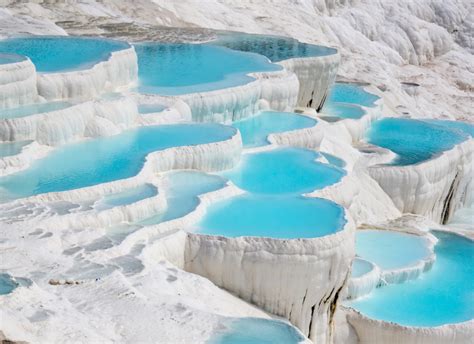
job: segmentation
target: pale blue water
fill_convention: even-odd
[[[369,107],[375,107],[375,102],[380,98],[375,95],[364,90],[363,86],[355,84],[345,83],[335,83],[330,90],[328,98],[326,101],[325,106],[329,106],[335,103],[350,103],[364,106]]]
[[[369,261],[377,265],[382,269],[388,270],[406,267],[413,265],[419,261],[430,256],[427,240],[422,237],[414,235],[399,232],[382,230],[360,230],[356,232],[356,254],[360,257]]]
[[[329,163],[333,165],[342,169],[346,166],[346,162],[342,159],[333,155],[327,153],[321,152],[319,153],[324,156]]]
[[[417,279],[400,284],[392,284],[375,289],[371,294],[366,297],[346,303],[364,314],[372,318],[398,323],[402,325],[427,327],[467,321],[474,318],[474,285],[473,281],[474,271],[474,242],[453,234],[434,232],[439,240],[435,248],[437,258],[432,269],[424,273]]]
[[[33,115],[65,109],[66,108],[72,106],[72,104],[68,102],[62,101],[58,101],[56,102],[52,102],[31,104],[18,107],[15,108],[3,109],[0,110],[0,119],[8,119],[25,117]]]
[[[11,156],[18,154],[22,151],[23,147],[31,143],[33,141],[18,141],[14,142],[8,142],[0,143],[0,158]]]
[[[459,131],[472,137],[474,137],[474,124],[466,122],[461,121],[443,120],[427,119],[422,121],[447,128]]]
[[[112,52],[129,48],[129,44],[125,42],[99,38],[72,37],[60,36],[31,36],[29,37],[13,38],[0,40],[0,53],[12,53],[22,55],[29,57],[35,66],[38,72],[50,73],[84,69],[90,68],[95,64],[108,58]]]
[[[10,275],[4,273],[0,273],[0,295],[5,295],[11,293],[18,285],[17,283],[12,280],[11,276],[8,276]]]
[[[356,257],[353,261],[351,273],[351,277],[354,278],[360,277],[366,274],[372,270],[373,268],[372,264],[369,262],[365,260],[357,258]]]
[[[252,117],[234,122],[232,125],[240,131],[243,143],[245,147],[256,147],[269,144],[267,138],[270,133],[278,133],[315,126],[318,122],[314,119],[293,113],[266,111]]]
[[[158,195],[158,190],[154,185],[150,184],[144,184],[133,188],[122,191],[118,193],[110,194],[105,196],[99,201],[94,205],[94,209],[103,210],[119,206],[127,205],[138,202],[138,201]]]
[[[299,196],[290,197],[286,196],[243,194],[213,204],[208,208],[205,216],[196,226],[195,230],[201,234],[218,235],[229,237],[252,236],[287,239],[319,237],[334,233],[342,229],[345,223],[344,212],[343,208],[336,204],[327,200],[316,198],[306,198]]]
[[[352,104],[347,103],[335,102],[332,103],[326,103],[324,106],[322,111],[326,114],[337,117],[345,119],[359,119],[367,113],[360,106]]]
[[[166,105],[160,104],[141,104],[138,106],[138,110],[140,114],[147,114],[160,112],[166,109],[167,107]]]
[[[263,56],[235,51],[222,47],[205,44],[186,44],[156,43],[135,44],[135,48],[138,56],[139,72],[139,91],[143,93],[149,93],[167,95],[174,95],[215,90],[245,84],[253,80],[247,73],[259,71],[272,71],[281,69],[279,65],[272,64]]]
[[[24,56],[13,54],[8,54],[0,53],[0,64],[6,64],[18,62],[23,61],[26,59]]]
[[[314,161],[320,155],[314,151],[298,148],[278,148],[273,150],[258,153],[244,154],[241,159],[241,162],[234,169],[223,172],[222,175],[229,179],[240,188],[253,193],[272,194],[287,194],[309,192],[336,183],[344,176],[345,172],[341,169],[334,166]]]
[[[197,196],[206,193],[220,189],[226,184],[226,180],[218,176],[196,171],[179,171],[177,172],[170,172],[167,177],[169,184],[165,191],[168,205],[166,211],[143,220],[138,223],[142,225],[151,225],[175,219],[183,216],[194,210],[199,205],[199,200]]]
[[[300,42],[292,38],[268,35],[261,35],[241,33],[236,33],[224,32],[219,34],[218,39],[210,43],[217,45],[224,46],[231,49],[241,51],[255,53],[265,56],[273,62],[277,62],[288,59],[293,58],[324,56],[337,53],[336,49],[323,46],[314,45]]]
[[[273,320],[256,318],[241,318],[230,320],[226,323],[227,330],[216,333],[208,342],[208,344],[296,344],[301,342],[305,339],[295,328],[288,324],[281,321],[277,321]]]
[[[399,156],[392,164],[401,166],[415,164],[429,159],[444,151],[451,149],[456,145],[469,138],[473,126],[460,122],[438,121],[434,120],[430,121],[424,121],[411,119],[391,118],[385,118],[373,123],[367,134],[367,140],[371,143],[391,150]]]
[[[147,155],[152,152],[176,146],[195,145],[230,139],[236,132],[235,128],[216,124],[181,124],[143,127],[126,131],[118,135],[90,140],[78,143],[65,145],[58,148],[46,157],[35,162],[26,170],[4,177],[0,179],[0,199],[25,197],[48,192],[69,190],[98,184],[134,176],[141,170]]]

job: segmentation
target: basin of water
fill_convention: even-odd
[[[367,134],[367,140],[372,144],[380,146],[391,150],[399,156],[392,164],[401,166],[419,163],[429,159],[445,151],[466,140],[470,137],[470,131],[474,126],[462,122],[444,121],[424,121],[411,119],[391,118],[384,118],[373,123]]]
[[[269,144],[268,136],[273,133],[278,133],[315,126],[318,122],[314,119],[293,113],[266,111],[255,116],[234,122],[232,125],[240,131],[243,143],[245,147],[256,147]]]
[[[10,275],[4,273],[0,273],[0,295],[5,295],[11,293],[18,285],[12,278]]]
[[[23,56],[14,54],[10,54],[0,53],[0,65],[4,64],[8,64],[13,63],[24,61],[26,58]]]
[[[112,208],[118,206],[128,205],[150,197],[156,196],[158,192],[157,188],[151,184],[145,184],[129,189],[127,189],[118,193],[110,194],[105,196],[99,201],[93,207],[98,210],[103,210]]]
[[[250,236],[286,239],[319,237],[332,234],[342,229],[345,223],[344,211],[342,207],[325,199],[313,198],[267,195],[243,194],[215,203],[209,207],[203,219],[195,226],[194,230],[202,234],[215,235],[230,237]]]
[[[69,102],[59,101],[56,102],[38,103],[21,106],[20,107],[4,109],[0,110],[0,119],[9,119],[25,117],[37,114],[45,113],[64,109],[73,105]]]
[[[441,232],[433,232],[439,240],[435,247],[436,260],[431,270],[423,274],[420,278],[399,284],[390,284],[376,289],[366,297],[346,303],[371,318],[398,323],[407,326],[428,327],[467,321],[474,318],[474,285],[472,281],[474,274],[474,241],[452,234]]]
[[[336,117],[344,119],[359,119],[367,113],[360,106],[352,104],[346,103],[336,102],[325,104],[322,111],[325,114]]]
[[[33,141],[18,141],[16,142],[8,142],[0,143],[0,158],[16,155],[20,153],[24,147],[32,142]]]
[[[93,38],[62,36],[36,36],[32,37],[23,37],[0,40],[0,53],[11,53],[28,56],[35,66],[38,72],[50,73],[86,69],[90,68],[97,63],[108,59],[112,52],[129,48],[129,44],[125,42],[99,38]]]
[[[165,95],[176,95],[190,93],[211,91],[245,84],[255,79],[246,74],[253,72],[272,71],[281,69],[281,67],[271,63],[264,56],[236,51],[222,47],[206,44],[166,43],[155,43],[136,44],[135,48],[138,56],[140,92]]]
[[[363,259],[357,258],[355,258],[352,263],[351,278],[357,278],[362,276],[368,273],[374,268],[372,264],[368,261]]]
[[[241,318],[237,319],[233,319],[226,322],[226,330],[222,330],[215,334],[207,343],[210,344],[295,344],[303,342],[305,339],[293,326],[281,321],[257,318]]]
[[[364,87],[360,85],[348,83],[335,83],[330,90],[328,98],[324,106],[332,106],[338,103],[348,103],[360,105],[368,107],[374,107],[376,101],[380,98],[375,95],[364,90]]]
[[[135,176],[142,168],[146,157],[151,152],[173,147],[202,144],[230,139],[236,132],[234,128],[217,124],[181,124],[179,125],[169,125],[142,127],[126,131],[118,135],[94,139],[78,143],[69,144],[59,147],[46,157],[35,162],[26,170],[0,178],[0,199],[17,198],[49,192],[70,190]]]
[[[167,106],[163,104],[141,104],[138,106],[138,110],[140,114],[144,114],[144,115],[152,113],[156,113],[161,112],[167,108],[169,106]]]
[[[222,175],[229,179],[240,188],[253,193],[272,194],[282,194],[310,192],[338,182],[344,176],[345,172],[339,168],[331,165],[315,161],[319,154],[310,150],[298,148],[279,148],[264,152],[244,154],[240,162],[234,169],[223,172]]]

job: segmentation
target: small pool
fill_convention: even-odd
[[[420,236],[400,232],[383,230],[358,230],[356,233],[356,255],[375,264],[384,270],[392,270],[411,266],[422,260],[430,257],[431,253],[428,239]]]
[[[119,206],[122,206],[132,204],[144,199],[156,196],[158,193],[158,189],[154,185],[150,184],[144,184],[133,188],[122,191],[117,193],[111,194],[105,196],[94,205],[94,208],[101,211],[104,210]]]
[[[322,113],[332,116],[344,119],[359,119],[366,114],[366,111],[361,108],[360,106],[352,104],[346,103],[334,102],[325,104],[322,110]]]
[[[23,37],[0,40],[0,53],[11,53],[28,56],[35,66],[37,71],[45,73],[62,72],[74,70],[88,69],[97,63],[108,59],[112,52],[129,48],[131,46],[126,42],[100,38],[73,37],[67,36],[32,36],[30,37]]]
[[[320,152],[321,155],[325,157],[329,164],[333,165],[342,169],[345,167],[346,167],[346,162],[342,159],[334,155],[328,153]]]
[[[202,172],[189,170],[189,171],[169,172],[166,177],[167,183],[164,190],[167,201],[167,208],[164,212],[145,219],[139,222],[140,225],[152,225],[168,221],[185,216],[192,211],[198,206],[199,202],[198,196],[202,194],[217,190],[223,188],[227,181],[218,176],[207,174]]]
[[[140,114],[144,114],[144,115],[152,113],[156,113],[164,111],[168,106],[167,106],[163,104],[141,104],[138,106],[138,110]]]
[[[266,111],[260,113],[256,116],[237,121],[231,124],[240,131],[243,143],[245,147],[254,147],[263,146],[269,144],[268,136],[273,133],[278,133],[315,126],[318,122],[314,119],[293,113]]]
[[[306,339],[291,325],[281,321],[257,318],[240,318],[226,321],[225,325],[226,329],[218,332],[206,343],[210,344],[295,344],[303,342]]]
[[[5,295],[11,293],[18,285],[19,284],[15,282],[10,275],[4,273],[0,273],[0,295]]]
[[[439,121],[435,120],[427,121],[397,118],[384,118],[373,123],[367,134],[367,139],[369,143],[389,149],[396,153],[399,157],[391,164],[402,166],[419,163],[429,159],[441,153],[470,138],[474,127],[473,125],[461,122],[447,121]]]
[[[45,113],[64,109],[73,105],[70,102],[58,101],[56,102],[38,103],[26,105],[14,108],[4,109],[0,110],[0,119],[9,119],[25,117],[37,114]]]
[[[234,169],[223,172],[222,175],[230,180],[241,189],[254,193],[269,194],[285,194],[309,192],[319,189],[338,182],[345,174],[344,170],[334,166],[315,161],[320,154],[310,150],[298,148],[278,148],[272,150],[263,152],[246,154],[243,155],[240,163]]]
[[[435,253],[437,257],[432,269],[425,273],[418,279],[412,280],[399,284],[390,284],[376,289],[366,297],[345,303],[371,318],[393,322],[407,326],[429,327],[462,322],[474,319],[474,284],[472,283],[474,274],[474,241],[452,234],[440,232],[433,232],[439,240],[435,248]]]
[[[373,107],[377,104],[374,103],[380,98],[375,95],[364,90],[364,87],[361,85],[350,83],[335,83],[331,88],[325,106],[332,106],[337,103],[350,103],[368,107]]]
[[[43,193],[70,190],[135,176],[142,169],[146,156],[152,152],[172,147],[202,144],[230,139],[237,132],[234,128],[217,124],[180,124],[173,125],[150,126],[129,130],[114,136],[98,138],[78,143],[69,144],[59,147],[46,157],[35,162],[26,170],[0,178],[0,199],[20,198]]]
[[[2,158],[19,154],[25,146],[31,143],[33,141],[18,141],[16,142],[6,142],[0,143],[0,158]]]
[[[280,70],[281,66],[273,64],[265,57],[259,55],[235,51],[222,47],[207,44],[163,43],[136,43],[135,48],[138,56],[139,74],[139,92],[166,95],[176,95],[190,93],[211,91],[245,84],[255,79],[246,74],[253,72],[271,71]]]
[[[231,237],[249,236],[285,239],[306,238],[314,238],[332,234],[342,229],[346,221],[343,208],[336,204],[324,199],[295,196],[291,197],[285,196],[242,194],[214,204],[209,207],[205,216],[195,227],[195,231],[204,234]]]
[[[27,59],[23,56],[14,54],[8,54],[0,53],[0,65],[5,64],[7,64],[19,62],[26,60]]]
[[[359,258],[355,258],[352,263],[351,278],[357,278],[362,276],[370,272],[374,268],[372,264],[368,261]]]

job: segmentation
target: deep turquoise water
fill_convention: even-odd
[[[334,103],[350,103],[364,106],[369,107],[374,107],[376,101],[380,98],[375,95],[364,90],[363,86],[355,84],[345,83],[335,83],[330,90],[328,98],[324,106],[333,106]]]
[[[145,114],[161,112],[167,108],[167,106],[162,104],[141,104],[138,106],[138,110],[140,114]]]
[[[0,295],[5,295],[10,293],[19,285],[13,281],[9,275],[4,273],[0,273]]]
[[[133,188],[122,191],[118,193],[110,194],[105,196],[99,201],[94,205],[94,209],[103,210],[119,206],[127,205],[138,202],[138,201],[158,195],[158,190],[154,185],[150,184],[144,184]]]
[[[240,131],[243,143],[245,147],[256,147],[269,144],[267,138],[270,133],[278,133],[315,126],[318,122],[314,119],[293,113],[266,111],[252,117],[234,122],[232,125]]]
[[[69,37],[65,36],[36,36],[32,37],[25,37],[0,40],[0,53],[12,53],[22,55],[29,57],[35,66],[37,71],[46,73],[85,69],[92,67],[95,64],[108,58],[111,52],[126,49],[130,47],[128,43],[119,41],[99,38]]]
[[[352,265],[351,276],[353,278],[361,277],[371,271],[373,267],[371,263],[365,260],[357,258],[355,258]]]
[[[435,248],[437,258],[432,269],[424,273],[417,279],[400,284],[392,284],[375,289],[371,294],[366,297],[346,303],[364,314],[372,318],[399,323],[403,325],[427,327],[467,321],[474,318],[474,285],[473,281],[474,271],[474,242],[453,234],[434,232],[439,241]]]
[[[134,176],[141,170],[147,155],[151,152],[177,146],[193,145],[225,140],[231,138],[236,132],[235,128],[216,124],[181,124],[143,127],[126,131],[118,135],[90,140],[62,146],[51,153],[46,157],[35,162],[26,170],[4,177],[0,179],[0,199],[25,197],[48,192],[69,190],[103,183]]]
[[[152,225],[182,217],[194,210],[199,203],[198,195],[221,189],[226,184],[226,180],[216,175],[210,175],[202,172],[189,170],[189,171],[170,172],[167,176],[168,184],[165,190],[168,208],[164,212],[143,220],[138,223],[142,225]]]
[[[345,119],[360,119],[367,112],[357,105],[346,103],[334,102],[325,104],[322,111],[326,114],[337,117]]]
[[[472,125],[460,122],[430,120],[432,121],[424,121],[411,119],[391,118],[385,118],[373,123],[367,134],[367,140],[371,143],[391,150],[399,156],[392,164],[401,166],[415,164],[427,160],[444,151],[451,149],[456,145],[469,138],[474,127]]]
[[[18,154],[22,151],[23,147],[31,143],[33,141],[18,141],[14,142],[8,142],[0,143],[0,158],[11,156]]]
[[[300,42],[292,38],[267,35],[260,35],[241,33],[221,33],[216,41],[210,43],[226,47],[234,50],[255,53],[265,56],[273,62],[277,62],[291,58],[310,57],[331,55],[337,53],[336,49],[323,46],[314,45]]]
[[[298,194],[313,191],[335,183],[339,181],[346,173],[338,167],[314,161],[320,155],[314,151],[298,148],[278,148],[273,150],[258,153],[244,154],[241,159],[241,162],[234,169],[223,172],[222,175],[229,179],[240,188],[253,193],[272,194]]]
[[[263,56],[235,51],[222,47],[205,44],[188,44],[182,43],[178,44],[164,43],[142,43],[134,46],[138,55],[139,73],[139,91],[143,93],[149,93],[167,95],[173,95],[216,90],[245,84],[253,80],[247,73],[259,71],[272,71],[281,69],[281,67],[271,63]]]
[[[382,230],[360,230],[356,232],[356,254],[360,257],[369,261],[377,265],[382,269],[388,270],[406,267],[414,264],[421,260],[430,256],[427,240],[422,237],[414,235],[399,232]]]
[[[196,231],[203,234],[218,235],[229,237],[252,236],[287,239],[320,237],[334,233],[342,229],[345,223],[344,212],[343,208],[336,204],[326,200],[317,198],[306,198],[299,196],[286,196],[243,194],[213,204],[208,208],[205,216],[196,226]]]
[[[302,342],[304,338],[295,328],[288,324],[280,321],[256,318],[240,318],[233,320],[229,320],[228,326],[228,330],[222,333],[218,333],[208,341],[208,344],[296,344]]]
[[[27,105],[22,106],[15,108],[4,109],[0,110],[0,119],[8,119],[26,117],[31,115],[38,114],[60,110],[64,109],[68,107],[72,106],[72,104],[68,102],[62,101],[56,101],[58,102],[39,103]]]

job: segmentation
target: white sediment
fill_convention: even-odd
[[[38,96],[37,87],[37,76],[35,67],[29,59],[25,58],[26,59],[16,62],[4,64],[0,64],[0,109],[15,107],[35,102]]]

